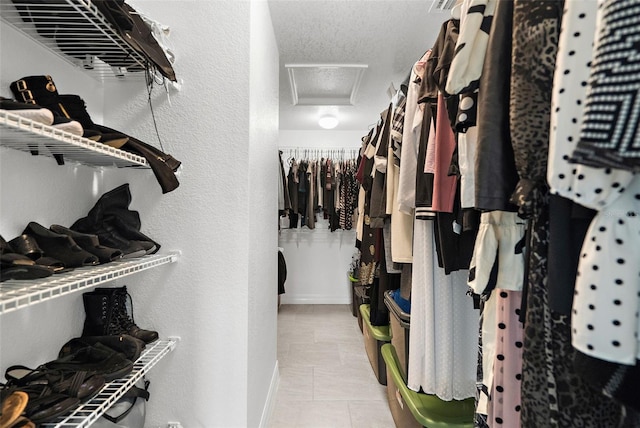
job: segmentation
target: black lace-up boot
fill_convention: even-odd
[[[86,314],[82,336],[91,336],[114,335],[120,334],[119,329],[112,314],[113,302],[113,297],[105,293],[88,292],[83,294],[83,301]]]
[[[158,339],[158,333],[155,331],[142,329],[136,325],[133,316],[133,305],[131,297],[127,291],[126,286],[114,288],[96,288],[93,292],[84,294],[95,296],[96,301],[100,302],[100,317],[104,312],[104,317],[96,321],[102,322],[103,332],[98,334],[94,333],[93,335],[112,335],[127,334],[143,341],[146,343],[150,343]],[[94,331],[85,322],[85,330],[82,336],[89,335],[85,331]],[[98,316],[91,316],[92,324]],[[106,311],[102,306],[105,301],[107,302]],[[129,313],[128,307],[131,307],[131,316]],[[89,313],[87,313],[87,320],[90,319]],[[87,308],[86,299],[85,301],[85,311]],[[88,297],[89,301],[95,297]]]

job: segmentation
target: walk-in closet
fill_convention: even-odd
[[[567,428],[640,427],[638,373],[640,186],[637,181],[640,2],[627,0],[0,0],[0,428],[259,428]]]

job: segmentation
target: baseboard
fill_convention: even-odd
[[[279,370],[278,361],[276,360],[272,377],[267,397],[263,411],[260,423],[260,428],[267,428],[270,424],[273,413],[275,406],[280,377],[279,376]]]
[[[281,295],[281,304],[351,304],[351,298],[349,295],[345,296],[329,295],[292,295],[288,296],[285,292],[285,294]]]

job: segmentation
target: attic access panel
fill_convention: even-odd
[[[285,64],[288,73],[293,105],[354,105],[357,94],[364,72],[369,66],[365,64]]]

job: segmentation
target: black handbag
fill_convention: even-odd
[[[150,382],[142,379],[136,384],[137,385],[132,387],[115,403],[94,423],[92,424],[92,428],[144,428],[146,416],[146,402],[149,398],[148,386]]]

